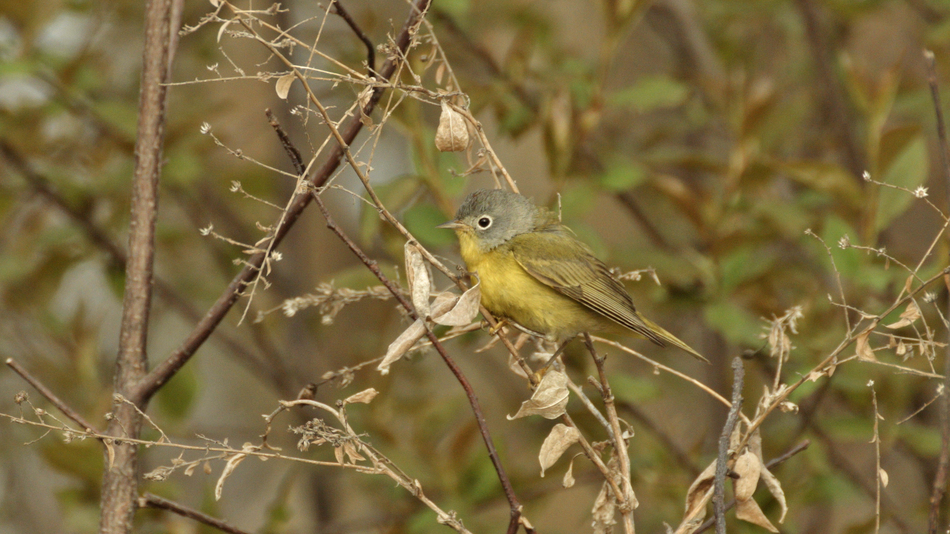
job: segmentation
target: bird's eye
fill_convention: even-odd
[[[490,227],[492,223],[492,218],[488,216],[483,216],[477,220],[478,227],[482,229],[486,229]]]

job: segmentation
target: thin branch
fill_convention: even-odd
[[[147,492],[144,496],[139,498],[139,508],[152,508],[166,510],[225,532],[232,534],[248,534],[248,532],[237,528],[222,520],[210,516],[199,511],[155,495]]]
[[[630,462],[626,442],[621,431],[613,394],[606,376],[604,365],[605,356],[599,356],[594,347],[590,334],[586,332],[582,335],[584,343],[591,355],[597,368],[600,382],[599,387],[603,399],[608,420],[611,426],[614,450],[618,460],[620,475],[623,485],[623,494],[615,496],[624,521],[625,532],[632,534],[635,530],[633,510],[636,506],[636,501],[630,479]]]
[[[344,20],[366,47],[367,51],[368,76],[372,78],[376,78],[375,63],[375,47],[360,27],[356,23],[356,22],[344,8],[340,0],[333,0],[331,8],[335,14],[339,16]]]
[[[44,397],[58,409],[67,417],[81,426],[84,430],[98,432],[96,428],[85,420],[79,413],[74,410],[57,396],[47,387],[12,358],[7,358],[4,363],[31,385]]]
[[[928,523],[928,534],[936,534],[939,529],[940,515],[947,486],[948,471],[950,473],[950,395],[944,394],[938,404],[939,408],[941,431],[941,448],[933,483],[930,500],[930,507]],[[948,149],[947,133],[939,93],[934,54],[930,50],[925,50],[924,55],[926,60],[928,72],[928,80],[935,111],[937,131],[939,140],[939,150],[944,171],[945,186],[948,202],[950,206],[950,153]],[[943,378],[944,391],[950,390],[950,347],[945,355]],[[950,301],[948,301],[947,313],[950,318]]]
[[[742,393],[744,377],[744,369],[741,357],[735,357],[732,362],[733,377],[732,396],[732,405],[718,442],[718,454],[714,482],[714,492],[713,499],[715,515],[716,534],[726,534],[725,513],[725,480],[730,440],[739,416],[743,399]]]
[[[239,298],[247,284],[257,276],[266,256],[267,252],[258,252],[249,259],[240,273],[235,276],[212,307],[177,349],[142,380],[134,395],[127,396],[135,402],[142,402],[148,399],[188,361],[214,331]],[[346,148],[356,137],[363,127],[361,116],[354,116],[349,119],[340,131],[344,144],[333,146],[323,165],[312,174],[308,180],[313,187],[321,187],[335,173],[343,157]],[[283,223],[275,230],[268,247],[271,251],[278,246],[312,200],[311,195],[302,194],[297,197],[288,209]],[[404,51],[408,48],[414,29],[428,5],[430,0],[418,0],[411,6],[411,11],[396,42],[398,50]],[[363,115],[369,115],[382,96],[385,85],[375,85],[371,96],[362,108]],[[382,79],[388,80],[398,68],[398,60],[391,59],[384,64],[379,74]]]

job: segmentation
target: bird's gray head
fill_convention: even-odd
[[[478,190],[468,196],[458,210],[454,220],[439,226],[445,228],[452,228],[471,235],[480,248],[485,251],[491,250],[516,236],[536,229],[541,215],[540,210],[528,199],[518,194],[498,189]]]

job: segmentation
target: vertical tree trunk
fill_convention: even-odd
[[[115,393],[128,398],[148,371],[146,350],[153,272],[155,226],[164,134],[166,90],[163,84],[168,78],[170,50],[171,0],[149,0],[146,4],[145,36],[140,94],[138,127],[135,151],[135,168],[132,182],[129,251],[126,273],[122,318],[114,382]],[[138,438],[143,420],[134,407],[127,403],[118,403],[106,431],[117,438],[112,444],[107,444],[106,463],[102,486],[100,532],[104,534],[130,533],[138,495],[137,445],[121,442],[121,437]]]

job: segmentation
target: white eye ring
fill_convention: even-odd
[[[493,221],[491,217],[487,215],[483,215],[477,220],[477,224],[480,229],[484,230],[490,227]]]

